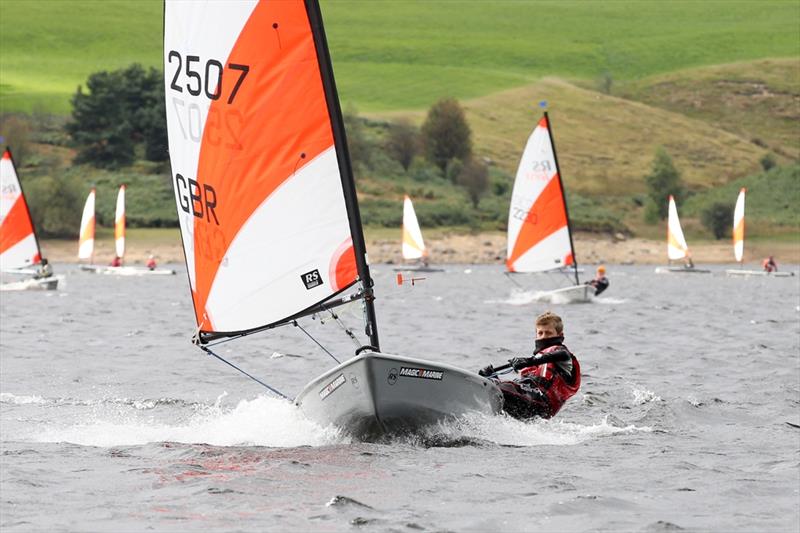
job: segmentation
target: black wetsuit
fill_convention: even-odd
[[[610,283],[607,277],[603,275],[603,277],[592,280],[589,284],[595,288],[595,294],[596,296],[600,294],[605,291],[608,287]]]

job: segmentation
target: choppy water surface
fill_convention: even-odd
[[[800,277],[777,279],[730,279],[720,275],[655,275],[651,267],[610,268],[611,288],[599,302],[583,306],[535,302],[536,291],[565,283],[561,277],[533,276],[519,280],[530,290],[515,289],[497,267],[453,267],[412,286],[396,287],[390,266],[375,266],[379,330],[384,351],[434,359],[473,369],[530,351],[534,315],[551,308],[565,318],[567,343],[582,360],[583,387],[554,420],[525,423],[502,417],[467,419],[425,435],[382,444],[352,442],[332,428],[321,428],[302,418],[289,403],[267,396],[260,387],[190,345],[193,317],[184,275],[162,278],[119,278],[86,274],[64,266],[66,285],[56,293],[3,293],[0,302],[0,528],[4,531],[54,530],[277,531],[698,530],[797,531],[800,526],[800,282]],[[220,346],[220,353],[292,396],[333,362],[294,327]],[[343,359],[354,348],[333,320],[306,320],[304,326]],[[355,329],[361,316],[357,308],[340,312],[344,323]]]

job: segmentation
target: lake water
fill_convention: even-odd
[[[184,271],[173,277],[125,278],[81,273],[74,266],[56,265],[67,281],[59,292],[3,293],[0,299],[0,528],[4,531],[557,531],[799,531],[800,519],[800,277],[738,279],[714,275],[656,275],[651,267],[609,267],[611,287],[598,302],[584,306],[535,302],[536,291],[567,284],[560,276],[521,276],[526,292],[514,287],[497,266],[450,266],[413,286],[397,287],[391,266],[375,265],[378,322],[383,351],[434,359],[473,370],[532,350],[534,316],[550,308],[564,317],[566,343],[582,361],[583,387],[554,420],[526,423],[503,417],[473,417],[426,434],[384,443],[352,442],[334,429],[314,426],[286,402],[189,344],[194,324]],[[224,356],[291,396],[334,362],[296,328],[288,327],[218,347]],[[308,331],[342,359],[352,354],[353,345],[334,321],[305,320]],[[342,322],[359,329],[360,310],[342,309]]]

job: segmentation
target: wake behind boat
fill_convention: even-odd
[[[196,321],[195,343],[205,352],[246,373],[213,351],[215,340],[226,341],[288,325],[301,326],[302,319],[355,301],[363,305],[365,345],[371,352],[358,355],[311,381],[296,399],[297,406],[320,425],[339,424],[350,434],[375,436],[394,429],[417,430],[468,411],[499,412],[497,394],[475,373],[438,363],[380,354],[373,288],[346,139],[318,2],[196,2],[166,1],[164,19],[164,56],[169,148],[176,203]],[[194,91],[195,81],[183,67],[199,57],[205,66],[202,90]],[[290,400],[289,396],[247,373],[274,394]],[[186,113],[194,108],[209,111],[196,115]],[[184,126],[193,119],[192,130]]]

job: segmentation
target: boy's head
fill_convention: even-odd
[[[563,322],[560,316],[548,311],[537,317],[535,324],[536,326],[536,339],[543,339],[562,336],[563,334]]]

